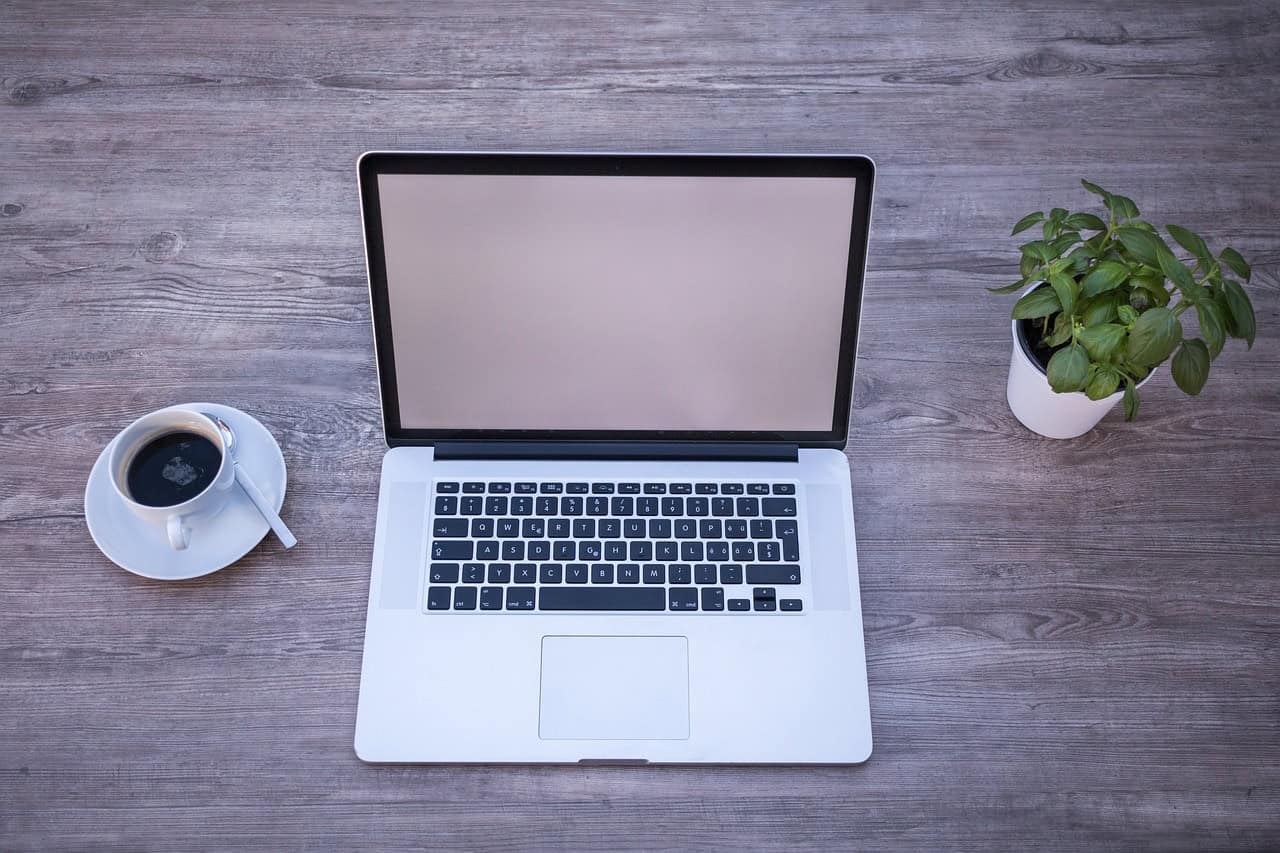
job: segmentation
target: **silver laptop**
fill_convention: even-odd
[[[857,763],[868,758],[872,745],[846,439],[874,169],[866,158],[840,156],[368,153],[358,166],[386,452],[382,470],[355,741],[357,755],[369,762]]]

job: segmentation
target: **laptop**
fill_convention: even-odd
[[[356,754],[368,762],[667,763],[858,763],[872,748],[849,466],[842,450],[846,443],[874,168],[863,156],[805,156],[373,152],[360,157],[358,171],[386,452],[382,468],[355,737]]]

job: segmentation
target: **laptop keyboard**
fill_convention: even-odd
[[[432,495],[425,608],[427,612],[614,611],[669,612],[800,612],[804,609],[796,483],[773,481],[436,481]]]

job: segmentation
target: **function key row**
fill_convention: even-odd
[[[433,584],[480,584],[530,584],[613,585],[715,585],[736,586],[744,583],[744,566],[740,564],[696,564],[582,563],[452,563],[432,562],[428,571],[428,581]],[[748,564],[745,568],[745,584],[798,585],[801,575],[798,565]],[[773,597],[773,586],[760,586],[755,591],[757,597]]]
[[[615,494],[632,495],[641,494],[656,495],[661,494],[684,495],[690,494],[709,495],[719,494],[732,495],[795,495],[796,488],[794,483],[699,483],[677,482],[672,483],[606,482],[563,482],[497,481],[436,481],[435,488],[437,494],[563,494]]]

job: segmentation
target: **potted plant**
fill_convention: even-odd
[[[1020,280],[991,292],[1023,291],[1012,310],[1013,353],[1006,392],[1013,414],[1029,429],[1051,438],[1072,438],[1087,432],[1122,398],[1126,420],[1134,420],[1139,406],[1138,390],[1170,355],[1173,381],[1188,395],[1199,394],[1228,336],[1253,344],[1256,324],[1251,302],[1239,280],[1250,281],[1251,266],[1230,246],[1215,256],[1200,236],[1176,225],[1166,225],[1167,233],[1191,258],[1180,261],[1153,225],[1139,218],[1140,212],[1132,200],[1082,180],[1083,188],[1102,198],[1108,217],[1056,208],[1026,215],[1013,228],[1014,235],[1041,224],[1042,237],[1021,245]],[[1181,316],[1194,309],[1199,335],[1185,336]]]

